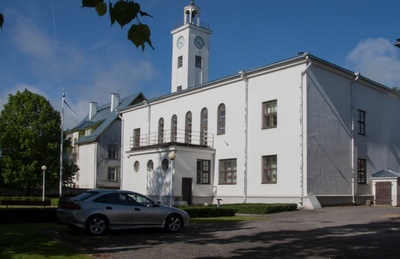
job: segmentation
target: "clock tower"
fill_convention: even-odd
[[[211,31],[208,24],[200,20],[200,8],[194,4],[194,1],[192,0],[190,4],[184,8],[184,18],[183,25],[171,31],[173,41],[172,48],[172,69],[171,92],[175,92],[199,85],[207,82],[209,75],[209,62],[210,40]]]

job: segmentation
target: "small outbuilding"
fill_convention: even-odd
[[[372,178],[374,189],[373,187],[374,203],[377,205],[384,205],[399,206],[400,200],[400,196],[399,198],[400,193],[399,188],[400,190],[399,184],[400,172],[395,172],[391,170],[387,169],[382,170],[372,174]]]

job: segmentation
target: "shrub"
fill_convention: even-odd
[[[57,222],[56,208],[13,208],[11,209],[0,209],[0,224],[19,223],[45,223],[53,222],[51,223]]]
[[[186,207],[181,209],[185,210],[188,213],[191,218],[197,218],[218,217],[226,217],[235,216],[237,210],[233,208],[224,208],[212,206],[205,206],[199,207],[201,206],[196,206],[194,207]]]
[[[293,203],[290,203],[286,204],[227,204],[221,205],[221,207],[226,208],[232,208],[236,209],[238,213],[249,214],[266,214],[282,212],[287,211],[293,211],[297,210],[297,204]]]

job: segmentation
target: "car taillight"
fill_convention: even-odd
[[[76,210],[80,210],[81,208],[78,204],[74,203],[69,203],[66,208],[69,209]]]

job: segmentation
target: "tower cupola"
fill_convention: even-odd
[[[200,8],[194,4],[194,1],[192,0],[189,5],[184,7],[184,17],[183,24],[171,31],[173,43],[172,46],[172,67],[171,88],[171,92],[176,92],[200,85],[208,82],[209,66],[210,36],[212,32],[209,29],[209,25],[203,21],[200,21]]]
[[[184,8],[184,24],[190,23],[188,24],[194,24],[198,26],[200,26],[200,8],[194,4],[194,1],[192,0],[190,4]]]

